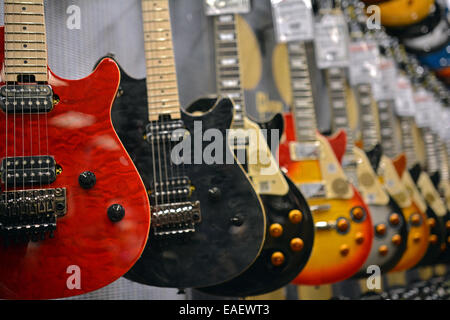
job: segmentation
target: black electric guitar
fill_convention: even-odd
[[[266,123],[257,124],[246,117],[245,102],[243,90],[241,85],[239,41],[238,35],[237,20],[242,18],[235,14],[215,16],[215,29],[216,70],[218,93],[231,97],[235,103],[235,111],[233,129],[237,129],[230,136],[239,141],[243,141],[243,145],[234,145],[236,153],[244,151],[246,155],[244,159],[246,169],[249,176],[255,184],[256,189],[263,201],[267,217],[266,240],[261,254],[252,266],[241,275],[225,283],[216,286],[200,288],[204,293],[226,296],[237,296],[241,297],[266,293],[277,289],[291,282],[305,266],[312,250],[314,231],[313,221],[309,207],[304,197],[297,188],[281,171],[275,161],[267,144],[278,144],[278,141],[265,140],[260,131],[260,127],[268,130],[267,137],[271,137],[271,130],[278,130],[280,138],[284,129],[283,117],[279,114]],[[261,156],[252,158],[256,153]],[[207,111],[195,109],[195,111]]]
[[[212,285],[224,282],[239,275],[252,264],[261,251],[266,229],[265,214],[260,199],[243,169],[236,161],[230,164],[194,164],[194,157],[203,152],[206,142],[199,143],[201,148],[187,147],[180,156],[188,157],[192,164],[178,161],[173,155],[175,149],[181,142],[201,140],[206,129],[219,129],[222,139],[224,159],[234,159],[234,155],[226,142],[226,132],[233,120],[233,102],[226,98],[206,98],[193,103],[198,108],[206,107],[211,110],[200,117],[180,110],[171,31],[169,4],[167,0],[142,0],[147,69],[146,80],[134,80],[123,72],[120,88],[112,110],[112,121],[119,136],[139,171],[147,188],[151,203],[152,221],[149,239],[152,246],[146,247],[141,257],[131,270],[125,275],[127,279],[144,284],[165,287],[185,288]],[[180,138],[177,142],[177,132],[181,132]],[[195,126],[196,120],[202,126]]]

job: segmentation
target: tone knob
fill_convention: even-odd
[[[419,226],[421,222],[421,216],[418,214],[416,213],[411,216],[411,223],[415,226]]]
[[[214,187],[208,190],[208,195],[211,200],[216,201],[220,200],[222,194],[220,189],[216,187]]]
[[[124,218],[125,214],[125,210],[122,205],[118,204],[114,204],[110,206],[107,211],[107,214],[109,218],[112,222],[118,222],[122,220]]]
[[[346,256],[349,254],[350,249],[348,245],[344,244],[340,246],[340,254],[345,257]]]
[[[450,243],[450,235],[447,239],[447,242]]]
[[[280,266],[284,263],[285,259],[285,257],[283,253],[278,251],[276,252],[274,252],[271,257],[271,263],[275,266]]]
[[[241,227],[244,222],[243,217],[240,215],[236,215],[232,218],[231,219],[231,223],[235,226],[239,227],[240,225]]]
[[[269,233],[272,237],[277,238],[281,236],[283,232],[283,228],[280,224],[276,223],[273,223],[269,228]]]
[[[388,252],[388,247],[385,245],[383,245],[379,247],[379,251],[378,249],[380,255],[382,256],[386,256]]]
[[[413,242],[417,243],[420,242],[421,238],[421,234],[417,232],[413,235]]]
[[[300,238],[293,238],[290,242],[290,247],[292,251],[297,252],[301,251],[304,247],[304,243],[302,239]]]
[[[446,250],[446,244],[444,243],[442,243],[440,247],[440,249],[442,252]]]
[[[363,219],[365,215],[365,210],[361,207],[354,207],[351,212],[352,216],[355,221],[359,221]]]
[[[301,222],[303,218],[303,215],[301,211],[297,209],[296,209],[289,211],[289,219],[293,224],[297,224]]]
[[[450,230],[450,221],[447,221],[446,224],[446,229],[449,230]]]
[[[427,221],[428,225],[432,228],[434,228],[436,225],[436,220],[433,218],[428,218]]]
[[[393,236],[391,240],[394,245],[400,245],[402,241],[402,237],[398,234],[397,234]]]
[[[377,234],[377,235],[381,236],[385,235],[386,231],[386,229],[387,229],[385,224],[378,224],[375,229],[375,230]]]
[[[438,236],[434,234],[432,234],[431,236],[430,234],[429,241],[431,244],[436,244],[438,241]]]
[[[363,233],[361,232],[357,232],[355,236],[355,241],[357,244],[361,244],[363,243],[365,238],[364,237]]]
[[[337,227],[340,232],[344,233],[349,229],[349,225],[348,221],[344,218],[339,218],[337,222]]]
[[[80,174],[78,179],[80,186],[84,189],[89,189],[93,188],[96,183],[96,177],[94,173],[90,171],[84,171],[84,172]]]
[[[397,226],[400,222],[400,218],[399,214],[395,213],[394,213],[390,215],[389,220],[390,224],[394,226]]]

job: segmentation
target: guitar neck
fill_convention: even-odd
[[[394,122],[394,112],[395,100],[383,100],[378,102],[379,118],[380,127],[381,143],[382,149],[384,154],[390,158],[393,158],[397,156],[399,152],[399,146],[396,137]]]
[[[317,128],[315,111],[313,95],[311,85],[308,63],[305,45],[303,42],[293,42],[287,44],[289,58],[290,74],[293,99],[292,100],[292,111],[294,115],[297,141],[302,142],[315,142],[317,138],[316,135]]]
[[[359,106],[360,112],[360,118],[361,128],[363,147],[364,150],[369,151],[373,149],[380,142],[379,133],[379,127],[378,127],[374,108],[373,107],[373,102],[372,89],[370,84],[358,84],[356,87],[356,96],[357,102]]]
[[[216,78],[218,93],[222,95],[227,96],[233,100],[235,109],[233,125],[236,128],[243,128],[245,115],[245,101],[242,86],[240,66],[240,57],[238,41],[237,20],[237,16],[232,14],[214,16],[215,41],[216,63]]]
[[[438,171],[440,166],[438,153],[437,150],[436,137],[430,128],[421,128],[425,148],[426,160],[426,167],[428,174],[432,174]]]
[[[176,72],[174,52],[173,47],[169,4],[168,0],[142,0],[142,6],[144,37],[146,61],[146,74],[148,105],[149,121],[157,121],[162,116],[169,116],[173,119],[178,119],[181,117]]]
[[[334,130],[343,130],[347,133],[346,157],[353,157],[354,138],[353,133],[349,126],[347,106],[347,97],[345,89],[346,85],[345,70],[341,68],[330,68],[325,71],[327,81],[330,103],[332,109]]]
[[[412,168],[417,162],[417,159],[415,147],[412,130],[414,129],[412,125],[414,120],[412,117],[400,117],[400,123],[402,138],[402,148],[407,158],[407,164],[408,168]]]
[[[2,77],[6,82],[20,82],[24,83],[37,82],[48,82],[47,61],[47,51],[45,22],[44,5],[43,0],[29,0],[25,1],[13,0],[9,0],[4,2],[5,48],[5,52],[4,67]]]

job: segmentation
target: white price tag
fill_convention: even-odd
[[[314,37],[314,24],[311,0],[271,0],[274,25],[276,34],[277,42],[303,41],[312,40]]]
[[[349,55],[348,48],[349,38],[347,26],[344,17],[340,14],[324,14],[319,21],[315,23],[315,39],[314,37],[315,51],[317,64],[320,69],[324,69],[334,67],[347,67],[349,63]]]
[[[391,59],[386,58],[381,56],[379,60],[379,65],[378,69],[380,73],[380,80],[374,83],[374,88],[373,93],[376,101],[385,100],[390,100],[395,99],[395,90],[397,78],[397,70],[395,64],[395,62]]]
[[[353,86],[366,83],[377,85],[381,82],[381,74],[378,69],[379,61],[379,50],[376,42],[368,41],[358,41],[354,42],[351,42],[349,46],[350,62],[349,70],[350,84]],[[376,90],[375,87],[372,89]]]
[[[227,14],[240,14],[249,13],[251,8],[250,7],[250,0],[205,0],[204,4],[205,8],[205,14],[208,16]]]
[[[415,115],[415,119],[416,125],[420,128],[428,127],[428,128],[432,126],[433,122],[433,99],[431,95],[427,91],[423,89],[418,89],[414,94],[414,101],[416,109]]]
[[[405,75],[401,75],[397,77],[395,92],[395,110],[398,116],[405,117],[411,117],[415,115],[415,107],[412,88],[410,81]]]

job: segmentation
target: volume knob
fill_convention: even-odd
[[[90,171],[86,171],[80,174],[78,179],[80,186],[84,189],[89,189],[93,188],[96,183],[96,177],[94,173]]]
[[[123,206],[119,204],[114,204],[110,206],[107,211],[107,214],[109,218],[112,222],[117,222],[121,221],[124,218],[125,214],[125,210]]]

